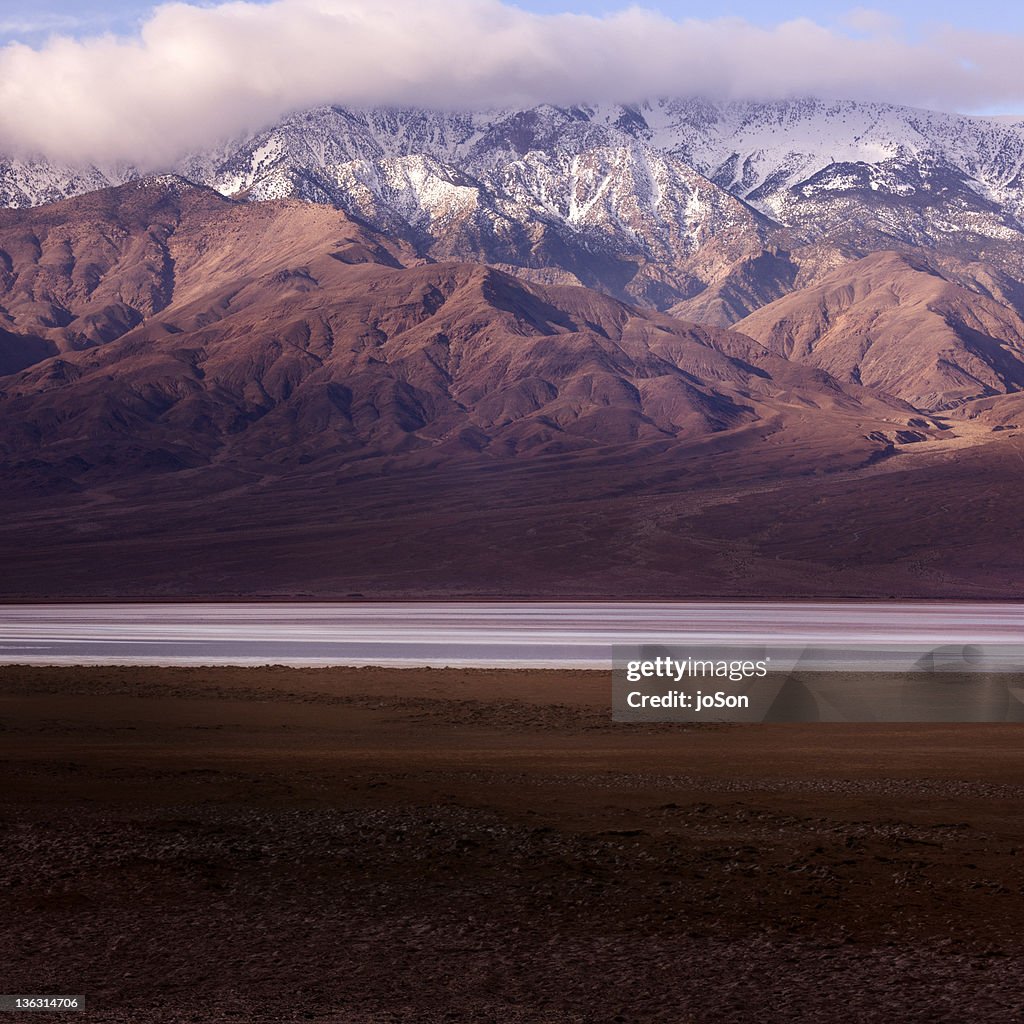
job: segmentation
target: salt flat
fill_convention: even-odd
[[[218,664],[355,665],[573,667],[608,667],[612,644],[720,643],[873,645],[1024,644],[1024,604],[984,602],[646,603],[289,603],[45,604],[0,606],[0,663],[63,664]]]

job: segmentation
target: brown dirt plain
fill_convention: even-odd
[[[1019,726],[626,726],[610,722],[607,673],[491,670],[48,668],[0,668],[0,991],[84,993],[89,1006],[79,1019],[118,1022],[309,1021],[379,1024],[450,1021],[525,1024],[783,1022],[1011,1022],[1024,1018],[1024,802],[1024,735]]]

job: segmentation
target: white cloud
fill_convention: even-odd
[[[903,26],[903,21],[887,12],[865,7],[857,7],[845,12],[840,22],[856,32],[871,35],[892,35],[898,33]]]
[[[891,20],[860,9],[852,18],[860,35],[851,36],[802,18],[765,29],[740,19],[674,21],[638,6],[605,16],[533,14],[495,0],[279,0],[262,4],[236,0],[214,6],[172,2],[156,9],[136,37],[53,38],[38,49],[14,43],[0,49],[0,150],[70,159],[129,160],[156,167],[193,148],[264,126],[288,111],[321,103],[427,105],[462,108],[608,99],[626,101],[668,94],[769,99],[796,96],[878,99],[951,109],[1005,108],[1024,103],[1024,39],[948,29],[917,41],[902,36]]]

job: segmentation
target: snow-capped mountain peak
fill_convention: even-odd
[[[412,242],[428,258],[480,259],[536,277],[591,284],[643,303],[667,305],[690,298],[735,264],[768,249],[794,249],[828,240],[860,251],[905,245],[954,246],[1024,242],[1024,124],[1013,120],[961,116],[875,103],[806,100],[766,103],[663,98],[633,105],[604,104],[475,112],[319,107],[291,115],[261,132],[188,157],[168,171],[248,202],[291,198],[337,206],[351,216]],[[136,168],[68,167],[47,162],[10,159],[0,162],[0,202],[13,208],[36,205],[134,179]]]

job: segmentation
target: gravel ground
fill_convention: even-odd
[[[598,729],[604,680],[546,678],[552,705],[510,697],[511,677],[432,679],[435,694],[416,696],[423,679],[398,673],[382,679],[304,674],[238,677],[227,670],[180,670],[119,687],[106,670],[0,670],[0,906],[0,991],[84,993],[89,1007],[78,1019],[115,1022],[311,1021],[380,1024],[451,1022],[531,1024],[818,1022],[1010,1022],[1024,1019],[1023,743],[1006,726],[917,732]]]

